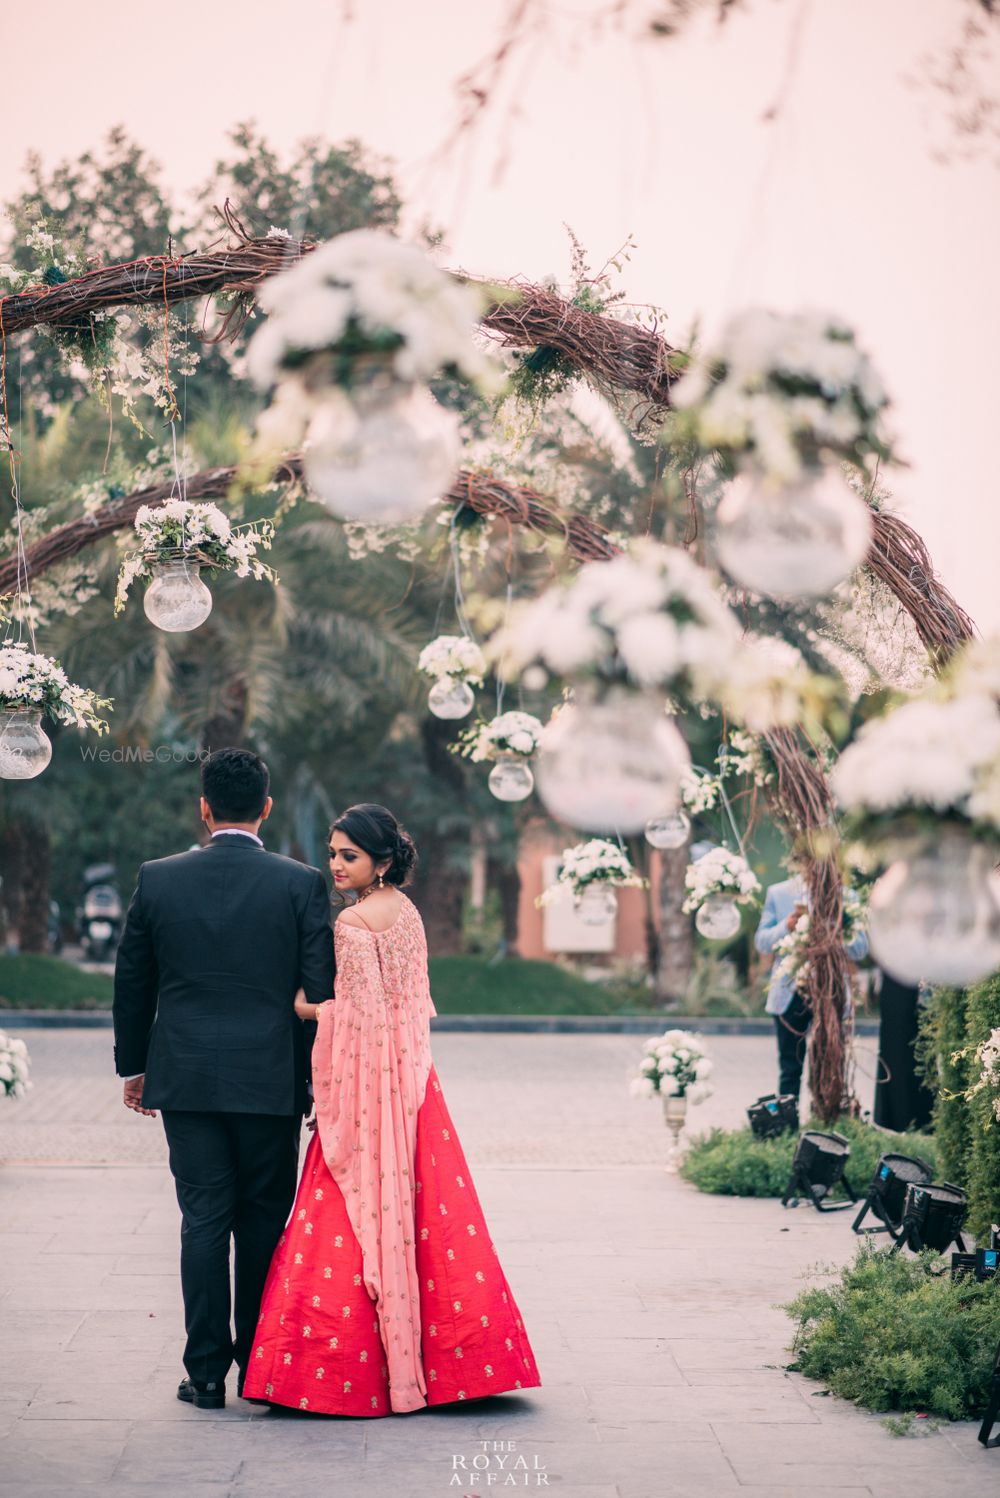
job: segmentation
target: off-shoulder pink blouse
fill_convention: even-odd
[[[365,1284],[376,1305],[388,1366],[392,1410],[407,1411],[425,1406],[427,1392],[422,1368],[419,1298],[415,1257],[414,1170],[418,1111],[424,1099],[431,1062],[429,1020],[436,1012],[429,991],[426,941],[421,917],[406,895],[393,925],[380,932],[338,922],[335,926],[336,970],[334,1002],[320,1007],[312,1062],[318,1134],[325,1161],[344,1196],[348,1214],[362,1252]]]

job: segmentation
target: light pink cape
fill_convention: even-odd
[[[429,1020],[436,1012],[429,992],[426,939],[418,911],[404,894],[399,915],[390,927],[380,933],[340,922],[335,925],[336,973],[334,1002],[320,1007],[312,1062],[318,1132],[325,1162],[344,1195],[347,1211],[362,1252],[365,1285],[375,1302],[389,1373],[391,1408],[400,1412],[424,1407],[427,1393],[422,1367],[419,1296],[415,1254],[414,1170],[418,1111],[424,1099],[431,1062]]]

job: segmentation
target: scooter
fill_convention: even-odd
[[[94,962],[107,961],[115,950],[122,929],[123,907],[120,894],[113,881],[117,872],[111,864],[92,865],[83,872],[87,888],[78,914],[80,943],[86,955]]]

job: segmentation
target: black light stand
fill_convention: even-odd
[[[758,1098],[746,1111],[753,1135],[759,1138],[777,1137],[788,1131],[797,1130],[799,1126],[798,1103],[794,1096],[769,1094]]]
[[[792,1167],[792,1173],[782,1201],[783,1207],[797,1207],[800,1198],[809,1200],[818,1211],[829,1212],[846,1209],[856,1204],[858,1199],[844,1174],[844,1169],[850,1153],[850,1142],[840,1134],[805,1131],[798,1141]],[[829,1192],[840,1183],[850,1199],[846,1202],[828,1203]]]
[[[875,1234],[886,1232],[895,1242],[901,1229],[907,1187],[912,1183],[923,1184],[932,1182],[933,1168],[921,1158],[889,1153],[882,1156],[877,1165],[866,1197],[852,1227],[856,1234]],[[870,1211],[881,1225],[862,1228],[862,1221]]]
[[[968,1197],[964,1191],[949,1183],[935,1184],[923,1184],[911,1183],[906,1190],[900,1227],[893,1249],[894,1254],[904,1245],[917,1253],[927,1247],[943,1254],[953,1242],[962,1254],[966,1252],[961,1232],[968,1210]]]

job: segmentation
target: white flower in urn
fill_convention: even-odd
[[[713,1064],[706,1051],[704,1039],[696,1033],[675,1029],[648,1040],[636,1071],[629,1084],[630,1093],[636,1097],[651,1097],[658,1094],[670,1097],[685,1097],[692,1105],[704,1101],[715,1091],[708,1080],[713,1070]]]
[[[15,1098],[21,1098],[34,1085],[29,1078],[29,1063],[27,1046],[23,1040],[11,1037],[4,1031],[0,1030],[0,1089],[5,1095]]]

